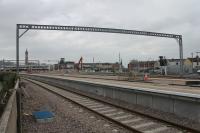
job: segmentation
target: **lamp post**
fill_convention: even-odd
[[[193,52],[191,53],[192,57],[192,74],[193,72]]]

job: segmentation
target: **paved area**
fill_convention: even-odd
[[[167,77],[154,78],[150,77],[148,80],[148,82],[155,84],[166,85],[177,85],[181,86],[186,85],[186,81],[199,81],[200,83],[200,79],[188,79],[172,78],[165,78]],[[85,78],[99,79],[114,80],[122,80],[127,81],[129,77],[120,76],[116,76],[100,75],[95,75],[79,74],[59,74],[62,75],[69,77]],[[130,79],[128,80],[132,80],[131,82],[141,80],[143,80],[142,76],[138,76],[137,79],[134,80],[135,79]]]
[[[196,95],[200,96],[200,87],[196,87],[180,86],[170,85],[166,84],[148,83],[135,82],[119,81],[114,80],[96,79],[89,78],[83,77],[85,78],[79,77],[71,77],[67,76],[49,75],[42,75],[45,76],[58,78],[65,79],[79,81],[91,83],[93,83],[105,85],[121,87],[127,88],[134,89],[142,88],[144,90],[161,91],[165,91],[173,93],[171,94],[178,93],[184,93],[189,94]]]
[[[22,128],[24,133],[116,133],[120,132],[123,133],[127,133],[131,132],[123,128],[116,125],[89,111],[60,97],[59,97],[36,85],[26,81],[23,81],[25,85],[25,88],[23,88],[23,95],[24,95],[22,99],[23,103],[22,116]],[[32,113],[33,111],[44,110],[49,110],[55,113],[55,117],[53,121],[54,122],[44,123],[37,123],[33,118]]]

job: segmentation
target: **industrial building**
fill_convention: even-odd
[[[142,72],[146,71],[147,72],[152,71],[156,71],[158,74],[159,69],[161,69],[160,62],[158,61],[145,61],[131,60],[128,65],[128,70],[131,71]],[[185,74],[195,73],[200,69],[199,58],[200,57],[195,57],[197,58],[191,58],[183,59],[183,70]],[[174,75],[178,75],[180,71],[180,59],[166,59],[167,63],[166,64],[167,73],[170,74]]]

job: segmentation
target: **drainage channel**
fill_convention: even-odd
[[[25,79],[40,86],[58,95],[71,101],[100,115],[126,128],[135,132],[144,133],[159,133],[163,132],[168,133],[174,133],[189,132],[182,129],[181,129],[167,123],[164,123],[157,120],[152,119],[148,117],[142,116],[139,114],[135,113],[125,110],[122,108],[118,108],[109,104],[85,97],[81,95],[76,94],[50,85],[37,81],[29,79]]]

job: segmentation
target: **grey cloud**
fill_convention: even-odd
[[[59,0],[55,1],[51,0],[39,0],[35,1],[29,0],[0,0],[0,58],[15,58],[15,38],[16,24],[19,23],[47,24],[91,26],[105,27],[120,28],[142,30],[180,34],[183,35],[184,53],[185,58],[192,52],[200,51],[199,39],[200,29],[200,18],[198,17],[200,13],[200,1],[196,0],[170,0],[166,1],[154,0],[149,1],[143,0],[128,0],[124,1],[108,0],[86,0],[75,0],[71,1],[67,0]],[[118,53],[120,52],[124,62],[126,65],[131,58],[146,59],[156,59],[160,54],[170,58],[178,58],[178,45],[175,40],[159,38],[128,35],[92,33],[80,32],[43,31],[28,31],[20,40],[20,58],[24,58],[24,52],[27,47],[30,52],[30,58],[39,59],[57,59],[61,57],[65,57],[70,60],[78,60],[80,56],[84,56],[84,61],[90,61],[91,63],[93,56],[98,61],[109,61],[113,62],[118,61]]]

